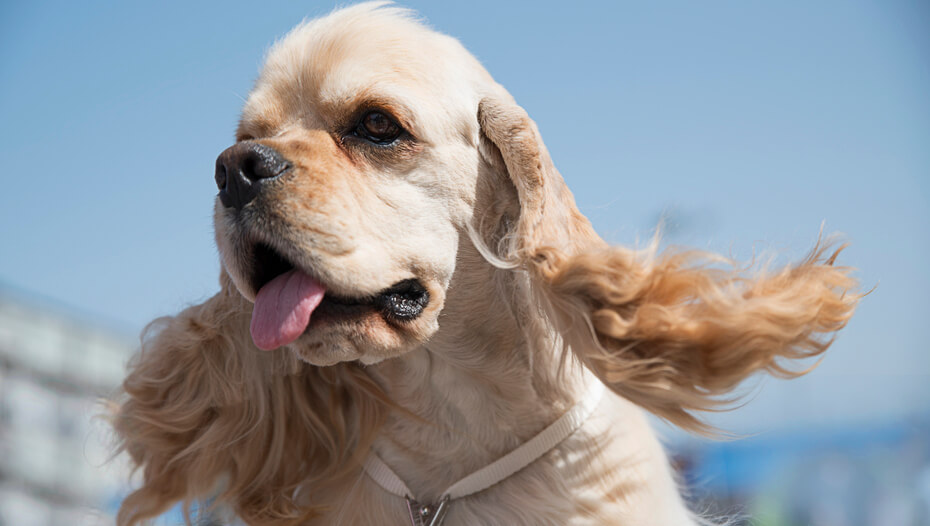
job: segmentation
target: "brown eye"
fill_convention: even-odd
[[[366,114],[359,123],[354,133],[357,137],[368,140],[374,143],[384,145],[392,143],[401,134],[402,130],[392,119],[383,113],[377,111],[373,111]]]

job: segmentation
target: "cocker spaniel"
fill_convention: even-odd
[[[367,2],[302,24],[273,46],[243,110],[235,141],[216,162],[215,234],[222,262],[219,293],[201,304],[152,323],[130,368],[113,422],[124,448],[143,473],[141,486],[123,501],[117,521],[125,526],[162,513],[175,503],[211,499],[249,524],[428,525],[686,525],[700,522],[686,508],[665,454],[644,416],[644,409],[689,430],[707,430],[695,412],[714,408],[742,380],[758,370],[789,377],[801,374],[784,361],[820,355],[850,317],[860,296],[848,269],[833,266],[836,253],[820,242],[807,259],[777,271],[748,271],[707,253],[683,250],[633,250],[604,243],[577,208],[530,118],[457,41],[425,27],[400,8]]]

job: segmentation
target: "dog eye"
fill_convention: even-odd
[[[383,113],[378,111],[373,111],[364,115],[355,129],[354,133],[357,137],[368,140],[374,143],[382,145],[390,144],[400,136],[403,129],[389,117]]]

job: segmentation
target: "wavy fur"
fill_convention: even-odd
[[[143,466],[143,486],[125,499],[118,516],[118,524],[133,524],[162,512],[179,499],[189,503],[220,490],[217,501],[231,503],[234,511],[250,524],[298,524],[315,515],[320,509],[307,499],[319,485],[331,485],[359,466],[359,453],[366,451],[385,409],[382,392],[358,366],[349,362],[330,367],[313,367],[285,350],[263,353],[252,348],[247,330],[251,307],[231,286],[224,273],[221,292],[201,305],[193,306],[174,317],[157,320],[148,328],[142,350],[130,365],[130,372],[123,385],[126,399],[114,418],[114,427],[123,440],[122,445],[137,466]]]
[[[679,426],[696,431],[710,430],[691,412],[718,408],[724,402],[720,396],[731,392],[744,378],[760,370],[788,378],[808,372],[789,368],[781,361],[818,357],[833,342],[829,336],[846,325],[860,296],[850,291],[857,285],[847,269],[832,265],[841,248],[831,253],[828,244],[820,244],[801,262],[773,272],[750,273],[712,266],[722,258],[701,252],[672,250],[657,255],[653,249],[638,253],[618,246],[568,256],[552,249],[541,248],[532,264],[543,296],[567,342],[581,360],[617,393]]]

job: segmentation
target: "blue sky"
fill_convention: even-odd
[[[852,245],[841,261],[856,268],[866,288],[878,285],[819,369],[805,379],[789,383],[761,380],[749,385],[754,410],[720,416],[719,422],[747,433],[777,424],[881,419],[930,410],[930,347],[927,343],[930,238],[930,5],[922,1],[719,2],[477,2],[407,2],[436,28],[459,38],[536,119],[555,161],[583,208],[606,239],[629,244],[648,237],[661,216],[668,220],[668,240],[746,257],[761,253],[774,254],[780,262],[799,256],[813,244],[819,229],[843,232]],[[33,2],[0,3],[0,154],[3,170],[0,198],[0,290],[36,299],[134,335],[151,318],[172,313],[215,292],[218,266],[211,225],[214,157],[231,143],[238,112],[270,43],[303,18],[329,12],[330,2]]]

